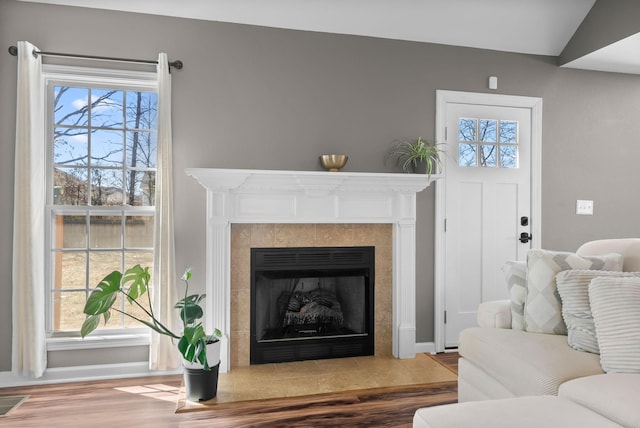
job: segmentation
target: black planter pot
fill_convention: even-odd
[[[184,377],[186,396],[188,400],[196,402],[209,400],[215,397],[217,392],[219,369],[220,363],[213,367],[212,366],[210,371],[206,371],[202,369],[196,369],[184,368]]]

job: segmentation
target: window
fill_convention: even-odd
[[[157,91],[154,73],[129,73],[51,66],[45,73],[47,92],[48,178],[47,212],[49,217],[49,245],[47,293],[47,329],[51,336],[64,336],[77,334],[84,319],[82,311],[87,296],[103,277],[114,270],[121,270],[137,263],[152,268],[157,140]],[[122,315],[112,317],[102,329],[104,333],[120,333],[127,328],[140,328],[138,323]]]
[[[485,167],[518,168],[518,122],[510,120],[501,120],[470,118],[460,118],[458,126],[458,165],[466,167]]]

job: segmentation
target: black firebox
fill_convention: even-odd
[[[251,331],[250,360],[251,364],[374,355],[374,273],[375,247],[288,247],[284,248],[251,248]]]

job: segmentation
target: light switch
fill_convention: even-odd
[[[593,201],[591,200],[577,200],[576,207],[576,214],[579,215],[593,215]]]

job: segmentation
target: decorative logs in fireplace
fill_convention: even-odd
[[[312,247],[308,248],[252,248],[251,253],[251,337],[250,364],[365,355],[374,355],[374,247]]]

